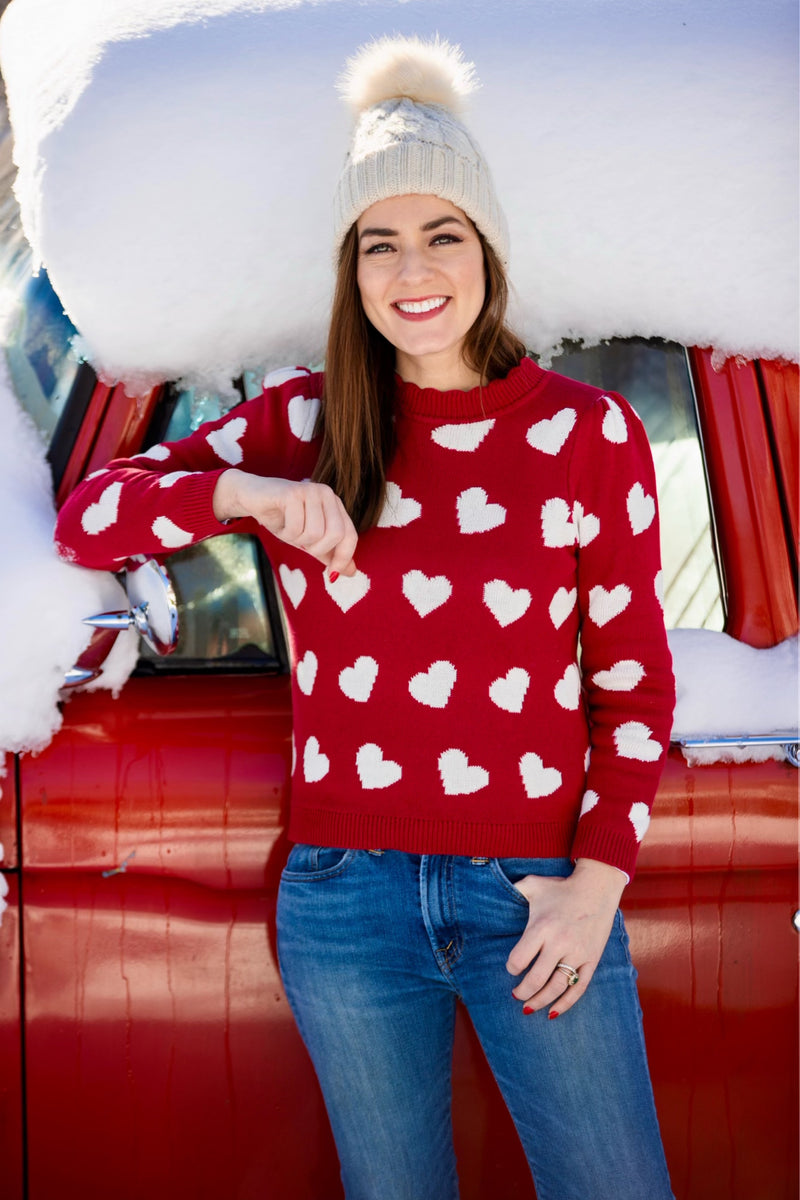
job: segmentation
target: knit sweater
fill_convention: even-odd
[[[211,509],[216,478],[230,466],[261,475],[303,480],[312,473],[320,444],[315,434],[323,377],[300,369],[268,377],[265,393],[184,439],[108,465],[80,485],[60,513],[56,536],[61,554],[84,565],[115,570],[137,553],[161,555],[214,534],[251,528],[260,533],[282,591],[292,646],[294,747],[289,837],[321,845],[490,856],[564,856],[597,858],[631,874],[649,816],[669,737],[674,689],[659,592],[659,539],[652,460],[642,423],[624,399],[559,376],[526,359],[504,379],[474,390],[443,392],[397,381],[395,452],[389,467],[385,504],[377,524],[358,538],[355,576],[330,581],[320,563],[248,521],[219,524]]]

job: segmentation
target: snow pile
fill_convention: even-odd
[[[222,390],[242,367],[318,359],[322,347],[330,292],[331,196],[346,146],[349,117],[334,95],[334,79],[358,43],[391,32],[443,35],[462,44],[483,82],[467,117],[490,159],[511,227],[512,275],[518,296],[517,322],[532,348],[545,353],[565,336],[594,340],[611,335],[661,336],[731,354],[797,357],[796,10],[789,0],[534,0],[160,0],[13,0],[3,20],[0,48],[15,132],[19,195],[26,232],[101,373],[139,387],[159,379],[182,377]]]
[[[59,693],[65,675],[87,643],[91,632],[81,618],[103,611],[128,607],[124,592],[113,576],[69,565],[58,558],[52,543],[55,518],[49,470],[41,441],[33,424],[19,408],[9,383],[4,362],[0,355],[0,477],[4,482],[4,501],[0,518],[0,555],[6,580],[15,580],[14,586],[0,588],[0,627],[5,633],[0,661],[0,751],[38,750],[45,746],[61,724]],[[103,674],[94,686],[119,689],[135,666],[139,639],[128,631],[118,638]]]
[[[705,630],[679,629],[670,631],[669,638],[676,678],[677,701],[671,740],[784,734],[792,741],[797,741],[800,721],[798,679],[798,636],[767,649],[756,649],[719,632]],[[686,747],[683,752],[689,763],[763,761],[770,758],[782,759],[785,755],[779,746],[742,745],[706,748]]]

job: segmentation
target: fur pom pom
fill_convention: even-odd
[[[473,64],[465,61],[460,48],[438,38],[428,42],[416,37],[392,36],[371,42],[362,47],[349,59],[337,85],[344,99],[356,113],[388,99],[406,97],[418,103],[441,105],[456,114],[464,110],[464,98],[477,86]]]

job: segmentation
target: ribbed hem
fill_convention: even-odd
[[[217,520],[213,511],[213,494],[219,478],[229,467],[206,472],[196,472],[181,481],[182,487],[178,502],[173,512],[173,519],[180,528],[185,528],[193,534],[193,538],[197,540],[231,531],[231,523],[225,524]]]
[[[546,373],[531,359],[526,357],[502,379],[466,391],[460,390],[441,391],[434,388],[421,388],[414,384],[402,380],[397,376],[397,405],[401,411],[411,416],[433,419],[466,420],[480,420],[509,408],[546,379]]]
[[[604,827],[593,828],[584,821],[580,823],[569,853],[572,859],[587,858],[601,861],[618,868],[629,876],[629,880],[633,878],[640,846],[633,837]]]
[[[575,823],[513,824],[436,820],[414,817],[347,813],[293,806],[288,831],[289,840],[308,844],[355,849],[391,849],[420,854],[449,854],[494,857],[568,857],[573,841]]]

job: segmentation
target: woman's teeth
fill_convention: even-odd
[[[396,302],[396,307],[401,311],[407,313],[424,313],[443,306],[447,301],[447,297],[437,297],[419,301],[408,301]]]

